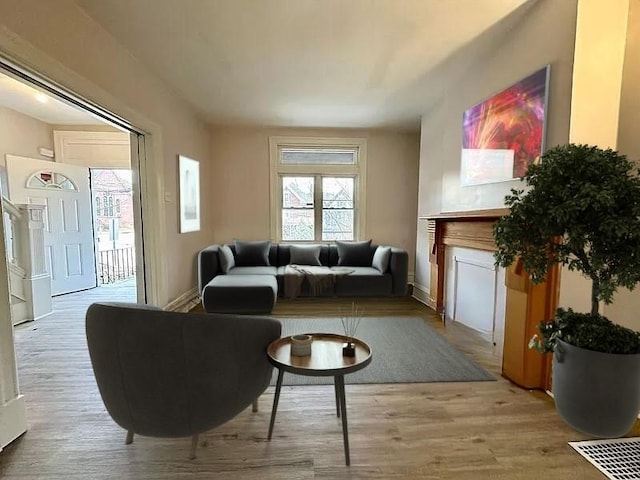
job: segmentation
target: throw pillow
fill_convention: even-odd
[[[375,252],[373,257],[372,266],[382,273],[384,274],[387,271],[391,254],[391,247],[378,246]]]
[[[372,262],[371,251],[371,240],[354,242],[348,242],[336,240],[338,256],[338,265],[357,266],[371,266]]]
[[[234,240],[236,257],[235,258],[236,266],[269,266],[269,254],[271,243],[271,241],[246,241]]]
[[[320,266],[322,265],[319,258],[321,247],[320,245],[290,245],[290,264]]]
[[[231,249],[228,245],[222,245],[219,250],[219,256],[220,266],[223,273],[227,274],[231,268],[235,267],[235,261],[233,253]]]

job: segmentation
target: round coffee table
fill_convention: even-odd
[[[267,350],[269,360],[278,370],[278,375],[270,423],[268,435],[269,441],[272,436],[284,372],[309,376],[333,376],[336,404],[337,416],[342,418],[342,425],[346,465],[350,465],[350,460],[346,405],[344,375],[363,369],[372,361],[372,349],[363,341],[355,338],[351,339],[355,345],[355,356],[344,356],[342,351],[343,345],[348,339],[343,335],[324,333],[309,333],[313,338],[310,356],[291,356],[291,337],[283,337],[271,343]]]

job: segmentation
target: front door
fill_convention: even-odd
[[[52,296],[96,287],[96,279],[91,197],[89,183],[89,168],[16,156],[6,155],[9,193],[9,199],[16,204],[26,203],[46,205],[44,216],[45,224],[44,241],[46,266],[51,278],[51,288]]]

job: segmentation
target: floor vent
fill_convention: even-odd
[[[640,437],[628,438],[589,441],[573,442],[568,442],[572,447],[603,473],[611,480],[640,480]]]

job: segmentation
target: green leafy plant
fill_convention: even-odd
[[[556,319],[541,323],[540,336],[531,343],[544,351],[551,351],[557,338],[585,348],[612,353],[630,353],[617,351],[621,344],[630,345],[637,340],[637,334],[628,329],[626,341],[607,340],[609,335],[613,337],[621,333],[617,327],[599,314],[600,300],[608,305],[619,287],[633,289],[640,280],[640,181],[637,168],[624,156],[615,151],[586,145],[567,144],[550,149],[541,158],[539,163],[530,165],[523,180],[529,188],[511,190],[504,200],[511,212],[494,223],[494,236],[497,248],[495,255],[496,264],[505,267],[519,259],[535,284],[544,281],[548,268],[555,264],[565,265],[570,270],[579,272],[591,280],[591,313],[586,315],[567,310],[559,310]]]
[[[600,314],[584,313],[578,313],[570,309],[558,309],[553,321],[542,322],[539,326],[540,335],[535,334],[529,343],[529,347],[534,348],[543,353],[549,353],[554,351],[557,339],[559,338],[575,346],[586,349],[610,353],[627,354],[640,353],[640,333],[634,331],[622,326],[614,324],[608,319]]]

